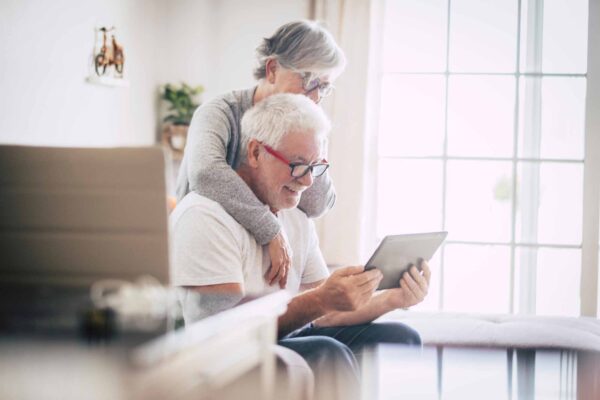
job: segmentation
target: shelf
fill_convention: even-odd
[[[129,87],[130,84],[129,81],[121,78],[101,77],[95,75],[91,75],[86,78],[86,82],[92,84],[110,87]]]

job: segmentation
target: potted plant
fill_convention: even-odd
[[[193,87],[185,83],[179,85],[167,84],[160,89],[160,97],[168,104],[167,115],[162,119],[166,124],[163,129],[162,142],[167,145],[173,152],[174,158],[179,158],[182,156],[186,141],[188,128],[195,110],[200,104],[197,100],[199,95],[203,92],[204,88],[200,86]]]

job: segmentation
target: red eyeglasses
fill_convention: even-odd
[[[292,163],[284,156],[269,146],[261,143],[267,152],[276,158],[289,166],[291,170],[291,176],[295,178],[300,178],[304,176],[310,172],[313,177],[318,177],[324,174],[327,169],[329,168],[329,164],[324,160],[324,162],[313,164]]]

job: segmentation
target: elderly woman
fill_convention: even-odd
[[[345,68],[345,57],[330,33],[314,22],[300,21],[282,25],[270,38],[265,38],[257,49],[259,65],[253,73],[259,84],[249,89],[230,92],[205,103],[195,112],[188,134],[188,142],[177,181],[177,196],[180,201],[188,192],[194,191],[217,202],[256,238],[258,243],[268,245],[271,263],[266,279],[271,284],[279,283],[280,287],[285,287],[290,260],[289,247],[276,216],[260,201],[234,171],[239,162],[240,144],[240,122],[244,113],[255,104],[275,93],[295,93],[304,94],[317,103],[334,89],[331,83]],[[335,193],[330,177],[327,173],[315,179],[313,186],[303,193],[298,207],[310,217],[317,217],[328,211],[335,201]]]

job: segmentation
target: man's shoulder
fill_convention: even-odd
[[[296,231],[311,231],[314,227],[313,221],[302,211],[296,207],[297,208],[286,209],[279,212],[278,215],[279,219],[286,228],[288,230],[292,229]]]
[[[195,192],[190,192],[179,202],[169,217],[172,225],[174,226],[180,221],[184,219],[193,219],[195,223],[200,223],[209,224],[213,222],[217,222],[232,229],[237,229],[242,226],[234,220],[218,202],[212,200]]]

